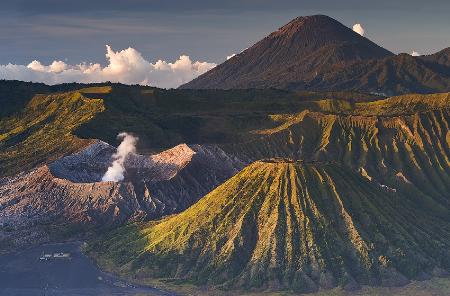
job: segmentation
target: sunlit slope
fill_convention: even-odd
[[[308,160],[334,160],[355,170],[359,170],[369,179],[373,178],[383,184],[396,188],[405,187],[409,188],[418,187],[425,193],[435,197],[441,203],[449,206],[450,178],[450,96],[446,94],[429,96],[413,96],[395,97],[383,101],[359,104],[341,113],[303,111],[297,114],[275,115],[271,117],[278,125],[273,128],[253,131],[259,138],[247,142],[227,145],[228,149],[244,158],[255,159],[274,157],[285,157]]]
[[[99,139],[116,146],[118,145],[117,134],[125,130],[139,137],[137,150],[142,153],[155,153],[175,146],[181,143],[196,144],[238,142],[253,136],[248,132],[252,130],[272,127],[274,123],[268,118],[268,114],[292,112],[309,108],[321,109],[320,104],[310,102],[324,97],[341,100],[349,104],[346,100],[359,102],[378,99],[376,96],[345,92],[337,93],[315,93],[311,92],[295,93],[277,90],[231,90],[227,91],[211,90],[165,90],[144,86],[129,86],[111,83],[86,85],[76,84],[66,84],[49,87],[39,84],[10,81],[0,81],[0,105],[6,107],[0,110],[0,176],[11,175],[56,159],[66,154],[77,151],[88,142],[81,143],[78,139]]]
[[[80,91],[47,95],[35,95],[22,111],[11,116],[0,119],[0,175],[12,174],[35,167],[40,164],[56,159],[66,154],[75,152],[88,145],[91,141],[81,139],[73,135],[73,131],[82,124],[91,120],[98,113],[104,110],[103,100],[99,99],[88,99]]]
[[[304,292],[316,290],[320,287],[328,288],[338,285],[353,286],[357,283],[376,285],[397,285],[406,283],[408,279],[444,274],[444,270],[450,268],[450,226],[431,211],[432,206],[417,207],[416,196],[400,194],[386,189],[337,164],[304,163],[281,160],[256,161],[214,190],[186,211],[163,220],[139,226],[133,225],[113,232],[91,244],[90,251],[100,263],[124,274],[133,274],[140,278],[175,278],[198,284],[207,284],[231,288],[291,289]]]

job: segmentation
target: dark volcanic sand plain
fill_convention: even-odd
[[[168,296],[173,294],[149,287],[138,286],[127,283],[101,271],[80,250],[81,242],[71,242],[69,243],[50,244],[27,249],[14,253],[4,254],[0,255],[0,296],[22,296],[59,295],[70,296],[81,295],[85,296],[94,295],[160,295]],[[59,252],[67,252],[71,253],[71,259],[54,259],[47,261],[42,261],[38,258],[44,253],[57,253]]]

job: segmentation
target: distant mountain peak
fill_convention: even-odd
[[[324,15],[314,15],[310,16],[301,16],[297,17],[281,27],[276,31],[270,34],[269,36],[282,34],[287,35],[291,35],[300,32],[307,32],[320,33],[321,29],[325,28],[338,29],[342,29],[342,27],[349,29],[334,19],[328,16]]]
[[[337,63],[356,61],[392,56],[392,53],[356,33],[351,29],[330,17],[323,15],[314,15],[312,16],[297,17],[252,46],[241,54],[234,57],[182,87],[183,88],[230,88],[267,87],[278,86],[272,80],[282,78],[282,73],[288,71],[295,74],[295,80],[312,80],[317,73],[330,67]]]
[[[294,49],[301,59],[303,57],[299,55],[314,51],[323,46],[351,44],[354,44],[354,55],[345,56],[348,60],[353,59],[377,58],[394,55],[386,49],[380,47],[366,38],[360,35],[331,17],[324,15],[307,16],[297,17],[268,36],[267,39],[275,39],[280,38],[286,40],[285,46]]]
[[[295,18],[286,24],[281,27],[270,35],[283,34],[287,34],[297,32],[302,29],[306,28],[310,28],[321,24],[325,24],[336,23],[335,20],[325,15],[314,15],[310,16],[300,16]]]
[[[325,15],[314,15],[297,17],[264,38],[249,48],[179,88],[209,89],[275,88],[293,90],[324,91],[350,91],[383,93],[390,95],[412,93],[450,92],[450,65],[449,50],[444,50],[433,55],[412,58],[394,54],[355,32],[335,19]]]

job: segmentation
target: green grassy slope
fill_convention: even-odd
[[[87,87],[100,86],[111,86],[111,83],[93,84],[65,83],[51,86],[40,83],[36,83],[11,80],[0,80],[0,118],[10,116],[22,110],[33,98],[36,94],[51,94],[74,91]]]
[[[407,190],[419,188],[422,192],[434,198],[441,206],[450,207],[448,196],[450,189],[450,103],[448,94],[431,96],[412,96],[396,97],[373,103],[358,104],[351,110],[347,110],[344,114],[305,111],[295,114],[276,115],[271,118],[277,124],[273,128],[256,130],[252,132],[260,137],[244,142],[224,145],[225,149],[244,158],[257,159],[275,157],[285,157],[310,160],[336,161],[355,170],[364,171],[368,178],[372,178],[388,186]],[[323,104],[324,100],[317,103]]]
[[[53,160],[66,154],[74,152],[87,145],[91,141],[78,138],[72,133],[77,127],[93,118],[98,113],[104,110],[102,99],[87,99],[80,91],[50,95],[35,95],[22,111],[12,116],[0,119],[0,175],[8,175],[32,168],[40,164]]]
[[[297,106],[299,112],[273,114],[267,117],[264,126],[243,131],[248,135],[240,141],[220,144],[224,149],[240,157],[257,161],[181,214],[144,225],[131,225],[108,234],[91,245],[90,252],[102,265],[122,274],[140,279],[175,279],[185,284],[210,285],[226,289],[250,290],[254,289],[285,290],[308,292],[339,285],[349,288],[357,284],[393,286],[404,284],[411,279],[421,279],[444,274],[449,270],[450,218],[450,165],[449,94],[408,95],[371,102],[351,102],[343,100],[318,100],[303,102]],[[307,164],[296,162],[262,162],[257,160],[268,158],[307,160]]]
[[[425,208],[417,208],[415,197],[386,191],[344,167],[334,164],[291,162],[283,160],[256,161],[182,213],[156,222],[140,225],[132,225],[110,233],[90,245],[90,252],[104,265],[114,266],[116,271],[126,274],[132,273],[141,278],[170,278],[198,284],[208,284],[224,288],[293,290],[300,292],[310,292],[321,288],[330,288],[336,285],[349,286],[357,283],[375,285],[397,285],[406,283],[410,279],[439,274],[443,269],[450,269],[450,225]]]
[[[317,109],[315,101],[324,96],[342,99],[347,104],[378,98],[373,96],[350,93],[329,93],[321,94],[310,92],[297,93],[275,90],[189,91],[156,89],[151,87],[135,86],[127,86],[119,84],[68,84],[52,86],[14,81],[0,81],[0,100],[4,107],[0,115],[0,176],[10,175],[54,159],[62,155],[76,151],[88,142],[79,139],[100,139],[112,144],[117,144],[116,135],[123,131],[133,132],[140,138],[138,148],[140,152],[155,152],[182,143],[213,143],[238,142],[252,135],[249,131],[259,128],[272,127],[274,123],[268,118],[268,114],[275,112],[289,112],[293,110],[302,110],[308,107]]]
[[[116,143],[116,134],[124,130],[137,134],[140,138],[139,149],[154,149],[169,148],[180,143],[215,143],[238,142],[249,137],[248,131],[263,127],[270,127],[272,123],[268,120],[267,115],[273,113],[293,112],[307,108],[321,108],[312,102],[326,97],[332,99],[341,99],[348,103],[364,101],[372,101],[380,98],[376,96],[344,92],[338,93],[290,92],[272,89],[262,90],[251,89],[247,90],[164,90],[148,87],[113,85],[111,92],[102,96],[104,99],[106,110],[91,121],[83,125],[76,131],[77,135],[83,138],[98,138],[109,143]]]

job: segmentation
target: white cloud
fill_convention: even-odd
[[[42,65],[41,62],[37,61],[38,60],[34,60],[26,67],[28,68],[35,71],[41,72],[58,73],[62,72],[68,68],[68,65],[62,61],[54,61],[48,66]]]
[[[420,53],[416,51],[412,51],[411,56],[420,56],[421,54]]]
[[[180,56],[179,59],[173,62],[169,62],[162,60],[152,63],[143,58],[140,52],[131,47],[120,51],[115,51],[107,44],[106,49],[107,66],[103,67],[98,63],[84,63],[76,65],[70,65],[62,61],[54,61],[49,65],[43,65],[40,61],[34,60],[26,66],[12,64],[0,65],[0,79],[12,79],[26,81],[43,82],[49,84],[56,84],[68,82],[80,82],[84,83],[109,81],[114,82],[119,82],[127,84],[139,84],[156,86],[164,88],[176,87],[191,80],[216,66],[216,64],[207,62],[197,61],[193,62],[187,55]]]
[[[359,35],[364,36],[365,32],[365,30],[361,24],[359,23],[357,23],[353,25],[353,31],[354,31],[359,34]]]

